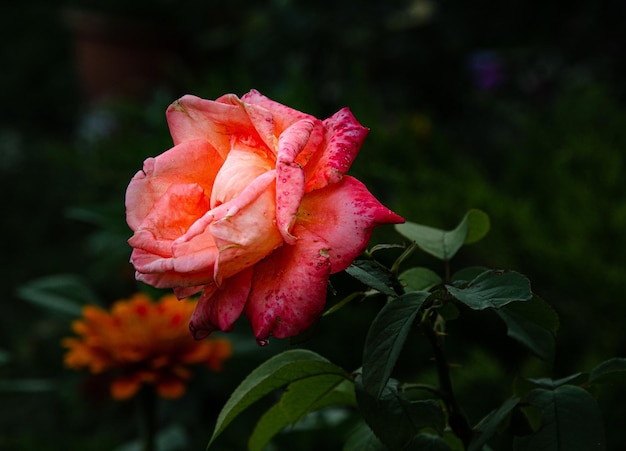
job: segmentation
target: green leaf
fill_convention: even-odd
[[[429,292],[410,292],[395,299],[385,305],[372,322],[365,341],[363,356],[363,384],[365,389],[376,398],[380,397],[390,376],[408,334],[421,306],[428,296]]]
[[[528,396],[528,402],[541,410],[542,416],[542,424],[539,430],[533,434],[515,439],[515,451],[553,450],[566,451],[602,451],[606,449],[604,430],[601,412],[594,398],[585,390],[579,387],[565,384],[553,390],[539,388],[530,392]]]
[[[383,444],[392,449],[399,449],[407,445],[415,435],[425,430],[432,430],[442,433],[445,426],[445,416],[440,403],[432,399],[413,401],[409,401],[398,389],[397,381],[390,379],[385,387],[380,397],[376,398],[362,388],[361,380],[358,376],[355,385],[357,402],[361,413],[366,422]]]
[[[589,377],[589,382],[598,383],[612,381],[624,383],[626,382],[626,358],[612,358],[597,365],[591,373]]]
[[[273,437],[285,427],[289,425],[294,425],[311,412],[326,407],[340,405],[356,405],[354,393],[354,387],[352,381],[347,381],[343,375],[331,374],[323,374],[297,381],[289,385],[287,389],[283,394],[279,402],[272,407],[261,417],[249,439],[248,446],[249,451],[261,451]]]
[[[541,410],[535,406],[528,404],[522,404],[520,403],[514,411],[511,420],[511,432],[515,435],[524,436],[538,431],[541,426]]]
[[[404,288],[406,292],[413,291],[427,291],[431,288],[441,283],[442,281],[441,277],[429,268],[421,267],[413,267],[405,271],[399,275],[398,279]]]
[[[377,290],[389,296],[397,296],[396,292],[393,288],[395,281],[393,274],[385,267],[374,260],[355,260],[346,270],[346,272],[356,279],[368,286]]]
[[[361,421],[356,426],[351,432],[344,446],[342,451],[386,451],[389,449],[383,445],[366,423]]]
[[[559,317],[557,313],[547,302],[537,295],[533,294],[533,296],[528,302],[514,303],[508,304],[504,309],[504,310],[513,312],[524,317],[528,320],[533,322],[555,335],[557,334],[560,324]]]
[[[530,392],[535,389],[540,388],[552,390],[566,384],[573,385],[580,385],[588,382],[589,374],[578,372],[573,374],[556,380],[549,378],[523,378],[515,377],[513,384],[513,393],[518,397],[523,398],[527,397]]]
[[[452,281],[460,284],[458,286],[462,285],[458,282],[463,282],[468,283],[479,275],[490,269],[485,267],[477,266],[473,266],[471,267],[467,267],[460,270],[454,273],[451,278]],[[454,285],[457,286],[457,284]]]
[[[497,314],[503,319],[507,326],[507,334],[525,346],[540,358],[547,361],[552,361],[555,349],[555,334],[559,325],[559,320],[556,313],[545,301],[534,295],[530,301],[513,303],[507,305],[497,310]]]
[[[446,287],[450,294],[458,300],[474,310],[482,310],[488,308],[499,308],[509,303],[519,301],[526,301],[532,298],[532,294],[529,280],[524,276],[514,271],[489,270],[480,274],[474,279],[464,288],[458,288],[447,284]]]
[[[470,209],[466,215],[468,232],[464,244],[471,244],[479,241],[486,236],[490,229],[490,220],[488,215],[484,212],[478,209]]]
[[[519,404],[519,398],[510,398],[501,406],[497,409],[491,412],[484,418],[476,429],[476,433],[473,438],[467,451],[480,451],[489,440],[494,437],[500,427],[509,416],[510,412]]]
[[[237,416],[252,404],[276,389],[294,382],[321,375],[341,375],[346,378],[348,377],[344,370],[314,352],[300,349],[296,349],[283,352],[269,359],[250,373],[233,392],[219,414],[209,446],[233,420]]]
[[[30,281],[18,288],[17,294],[20,298],[44,308],[60,313],[72,316],[80,316],[82,305],[87,304],[99,304],[97,296],[81,278],[75,275],[67,274],[60,274],[51,276],[44,277]]]
[[[405,224],[397,224],[395,227],[398,232],[407,238],[413,241],[423,250],[441,260],[448,261],[456,254],[463,244],[470,244],[478,241],[486,235],[490,227],[489,218],[482,210],[473,209],[468,211],[456,228],[449,231],[439,229],[407,221]]]
[[[588,375],[584,373],[579,372],[556,380],[549,378],[532,378],[526,379],[531,383],[540,388],[550,389],[554,389],[567,384],[577,384],[584,383],[587,379]]]
[[[444,440],[450,449],[452,451],[466,451],[466,448],[461,440],[450,428],[446,428],[443,435]]]
[[[402,450],[407,451],[451,451],[451,449],[444,439],[440,436],[427,433],[421,433],[413,437],[407,446]]]

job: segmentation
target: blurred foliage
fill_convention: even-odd
[[[59,274],[78,274],[106,304],[140,289],[129,263],[123,204],[125,186],[146,157],[160,153],[171,145],[164,117],[166,105],[186,92],[212,99],[230,91],[241,95],[253,87],[277,101],[324,118],[346,105],[371,132],[352,170],[382,202],[412,220],[451,229],[462,211],[475,207],[487,211],[493,223],[489,237],[479,246],[467,248],[457,258],[460,262],[512,268],[529,275],[538,294],[555,306],[562,320],[553,370],[555,378],[626,352],[623,322],[626,317],[626,243],[625,126],[624,60],[626,5],[621,1],[524,2],[407,0],[362,2],[283,0],[151,2],[147,9],[139,2],[68,0],[32,0],[2,4],[0,18],[1,54],[0,187],[5,195],[2,230],[5,237],[2,282],[7,289],[0,304],[0,381],[41,380],[51,389],[36,393],[1,391],[0,449],[111,449],[137,437],[127,405],[107,401],[97,380],[81,378],[63,369],[59,339],[68,333],[70,317],[51,313],[18,297],[18,289],[34,279]],[[68,24],[68,11],[99,8],[128,21],[142,19],[129,37],[118,29],[113,34],[121,48],[132,46],[146,24],[162,38],[154,43],[176,57],[140,83],[143,89],[134,96],[116,97],[115,89],[98,98],[88,97],[78,69],[77,32]],[[237,382],[263,359],[287,345],[274,341],[269,350],[240,348],[241,356],[231,364],[228,381],[198,374],[193,383],[199,395],[163,406],[160,416],[163,425],[180,424],[195,449],[205,445],[220,407]],[[360,345],[377,308],[359,303],[323,320],[304,344],[348,369],[358,365]],[[514,359],[507,340],[496,355],[487,355],[480,345],[503,330],[497,318],[478,327],[471,319],[453,326],[472,330],[473,342],[450,343],[452,356],[479,374],[504,375],[511,366],[526,368],[531,376],[538,363],[532,358]],[[614,425],[624,416],[624,393],[604,397],[609,442],[617,449],[626,445]],[[280,436],[276,449],[307,449],[308,440],[339,442],[333,437],[302,430]],[[485,405],[471,379],[458,382],[461,398],[472,400],[477,412]],[[374,243],[402,241],[392,228],[375,232]],[[242,449],[241,431],[224,435],[224,449]],[[333,279],[340,296],[346,282],[339,276]],[[411,257],[431,262],[428,254]],[[498,392],[490,383],[488,397]]]

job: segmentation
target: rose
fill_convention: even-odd
[[[312,325],[323,311],[329,274],[344,270],[366,247],[376,225],[404,222],[402,218],[380,204],[360,181],[345,175],[369,130],[360,125],[346,107],[323,121],[273,101],[253,90],[240,99],[230,93],[211,102],[188,94],[169,106],[166,115],[175,147],[154,158],[148,158],[129,184],[126,195],[126,219],[134,234],[129,240],[137,279],[158,288],[171,288],[181,298],[203,291],[189,325],[193,335],[200,339],[215,330],[230,331],[242,312],[249,318],[258,342],[266,342],[270,335],[280,338],[294,336]]]

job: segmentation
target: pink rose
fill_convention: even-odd
[[[173,148],[154,158],[148,158],[129,184],[126,195],[126,219],[134,234],[129,240],[137,279],[158,288],[172,288],[180,299],[202,291],[189,327],[196,338],[203,338],[215,330],[230,331],[242,312],[250,319],[258,343],[266,342],[270,335],[280,338],[295,336],[310,326],[323,311],[329,275],[345,269],[366,248],[374,226],[404,222],[402,218],[380,204],[357,179],[345,175],[369,130],[358,123],[346,107],[323,121],[273,101],[253,90],[240,99],[230,93],[212,102],[187,94],[167,109],[167,118],[174,144]]]

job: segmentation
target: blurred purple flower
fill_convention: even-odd
[[[475,86],[482,90],[490,90],[499,86],[502,82],[504,77],[502,61],[496,53],[492,51],[480,51],[472,54],[469,58],[469,68],[472,75]]]

